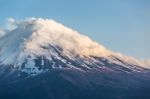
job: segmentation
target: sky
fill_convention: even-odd
[[[84,35],[86,35],[93,39],[92,40],[96,41],[100,44],[113,51],[119,52],[127,55],[135,57],[141,59],[150,59],[150,23],[150,0],[0,0],[0,28],[6,28],[7,26],[7,19],[12,18],[19,20],[30,17],[36,17],[53,19],[63,24],[68,27],[78,31],[79,32]]]

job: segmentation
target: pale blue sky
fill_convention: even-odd
[[[123,53],[132,56],[136,57],[141,59],[150,58],[150,4],[150,0],[0,0],[0,27],[5,27],[7,18],[22,19],[26,18],[27,17],[34,17],[51,18],[64,24],[65,25],[74,29],[85,35],[89,36],[89,37],[103,45],[107,48],[111,50]]]

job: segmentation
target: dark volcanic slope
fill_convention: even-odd
[[[119,73],[104,70],[100,71],[92,71],[86,72],[84,73],[79,71],[73,70],[61,70],[57,69],[55,70],[51,70],[38,76],[25,78],[18,81],[9,82],[8,84],[1,85],[0,88],[0,99],[149,99],[150,97],[150,93],[149,95],[150,89],[150,77],[148,76],[150,73],[145,74],[141,73],[133,73],[129,74],[125,73]]]

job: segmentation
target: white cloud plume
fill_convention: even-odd
[[[0,39],[3,35],[4,37],[5,31],[2,29],[0,29]]]
[[[0,28],[0,38],[10,31],[16,28],[17,24],[15,20],[12,18],[8,18],[7,21],[7,26],[4,28]]]
[[[11,18],[8,18],[7,20],[8,24],[11,24],[12,25],[16,23],[15,19]]]
[[[6,28],[11,31],[11,30],[15,29],[17,25],[17,21],[16,20],[12,18],[8,18],[7,21],[7,27]]]
[[[150,68],[150,59],[146,59],[142,61],[143,63],[143,65],[144,63],[146,68]]]
[[[20,20],[19,26],[22,25],[24,26],[33,25],[33,29],[34,31],[31,38],[30,42],[27,43],[27,47],[32,49],[34,48],[35,50],[39,48],[36,48],[31,46],[47,44],[52,44],[57,45],[63,48],[64,49],[64,53],[68,53],[72,52],[77,54],[80,55],[89,55],[100,56],[104,56],[108,55],[108,52],[104,47],[93,41],[86,36],[84,36],[78,33],[78,32],[66,27],[63,25],[54,21],[54,20],[47,19],[43,19],[39,18],[39,19],[32,18],[21,21]]]

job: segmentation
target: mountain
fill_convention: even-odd
[[[117,53],[109,50],[87,37],[65,26],[50,19],[34,18],[29,18],[24,20],[18,21],[14,21],[15,28],[6,33],[5,35],[0,38],[0,98],[5,99],[66,99],[127,99],[146,99],[150,98],[149,91],[150,93],[150,65],[149,61],[141,61],[134,58]]]

